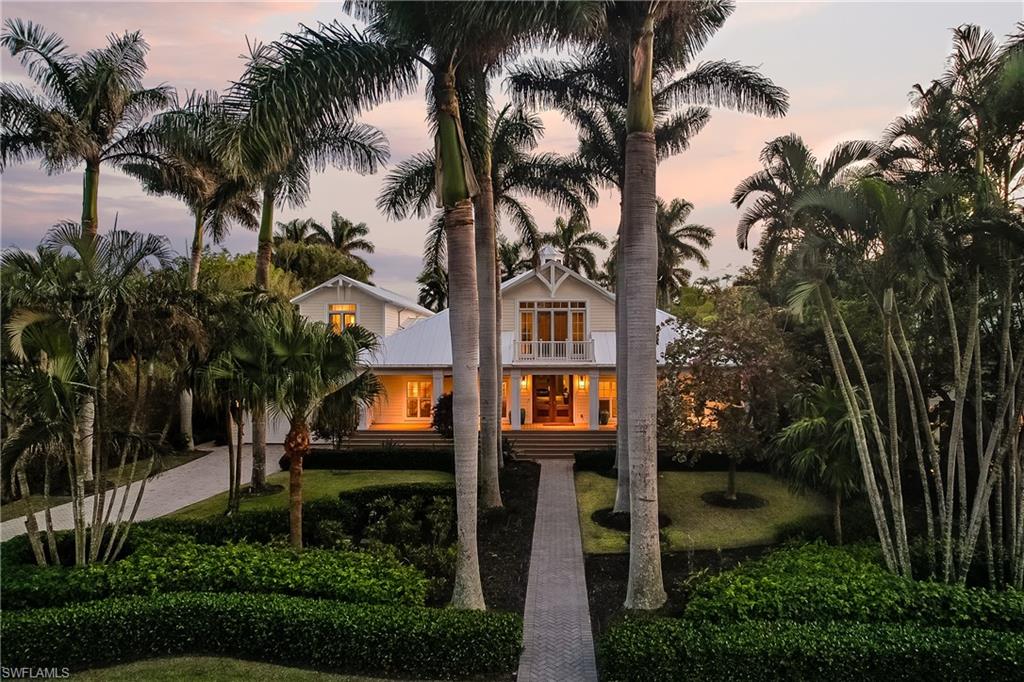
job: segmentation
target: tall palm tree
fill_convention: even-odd
[[[373,243],[366,238],[369,233],[369,227],[364,223],[355,223],[343,217],[337,211],[332,212],[330,230],[315,222],[313,227],[317,240],[332,247],[363,266],[369,267],[364,259],[353,252],[358,251],[369,254],[374,253],[375,247]]]
[[[416,280],[419,286],[418,299],[419,304],[438,313],[447,307],[448,297],[448,278],[447,271],[441,266],[425,267]]]
[[[714,233],[712,229],[703,225],[685,223],[693,209],[693,204],[683,199],[674,199],[668,206],[659,198],[657,202],[657,213],[656,222],[658,246],[658,267],[657,286],[659,307],[667,308],[680,289],[687,284],[692,273],[682,265],[688,261],[695,261],[701,268],[707,268],[708,263],[705,251],[710,249]]]
[[[607,238],[592,229],[588,222],[581,216],[573,216],[567,221],[560,217],[556,219],[553,232],[542,235],[542,242],[553,245],[561,252],[563,264],[574,272],[581,273],[592,279],[596,276],[597,268],[596,258],[593,249],[598,248],[607,249],[609,245]]]
[[[627,401],[632,392],[621,389],[629,383],[628,350],[634,347],[627,339],[627,309],[645,305],[626,305],[626,291],[645,298],[648,290],[626,285],[629,240],[624,237],[627,221],[626,180],[632,172],[627,172],[627,141],[631,133],[651,134],[656,161],[684,151],[710,118],[710,107],[725,107],[760,115],[782,116],[788,108],[787,94],[754,68],[727,61],[704,62],[690,69],[692,61],[711,36],[722,26],[735,7],[731,0],[713,0],[692,3],[612,2],[605,5],[607,31],[592,41],[579,59],[561,62],[534,61],[510,78],[514,98],[534,104],[559,108],[581,131],[580,154],[603,184],[617,188],[622,196],[619,240],[623,247],[622,266],[616,269],[616,325],[617,331],[616,362],[618,414],[634,414]],[[619,473],[614,509],[624,513],[631,499],[628,454],[634,451],[629,442],[630,429],[617,429],[617,468]],[[653,233],[655,218],[653,189],[643,205],[649,224],[646,233]],[[652,557],[654,550],[650,540],[656,512],[648,508],[646,554]],[[656,258],[653,234],[648,234],[647,257]],[[642,357],[654,352],[639,346],[636,350]],[[644,371],[651,372],[649,360]]]
[[[731,201],[737,208],[745,208],[737,226],[737,241],[742,250],[750,246],[750,233],[759,227],[761,231],[758,253],[764,283],[771,283],[775,263],[779,256],[788,252],[802,236],[801,226],[794,223],[794,203],[807,193],[825,190],[840,185],[854,176],[871,172],[874,167],[872,160],[878,153],[877,145],[868,141],[849,141],[837,145],[823,162],[819,162],[800,136],[791,133],[769,141],[762,150],[760,160],[764,168],[743,180],[735,189]]]
[[[103,164],[118,166],[150,157],[153,146],[152,132],[144,122],[146,117],[170,104],[173,94],[167,86],[143,87],[148,47],[140,32],[108,36],[108,46],[77,55],[69,53],[63,39],[37,24],[16,19],[6,19],[0,37],[0,44],[17,57],[39,89],[38,94],[20,84],[0,83],[0,120],[3,130],[0,140],[0,171],[9,164],[39,157],[48,173],[66,172],[80,163],[85,163],[81,225],[84,234],[95,235],[98,229],[98,190],[100,170]]]
[[[210,235],[214,243],[220,243],[233,222],[253,230],[257,226],[256,213],[260,207],[254,197],[253,186],[244,176],[231,168],[216,144],[218,129],[231,123],[216,93],[210,92],[203,95],[194,94],[179,108],[160,115],[152,128],[158,141],[158,159],[122,164],[123,172],[139,179],[148,192],[159,195],[172,195],[185,203],[194,219],[194,227],[189,274],[189,287],[197,289],[204,233]]]
[[[318,230],[324,230],[323,226],[313,218],[295,218],[286,222],[277,221],[273,241],[276,246],[283,242],[304,243],[311,243],[318,240]]]
[[[501,235],[498,239],[498,260],[502,281],[506,281],[532,268],[532,264],[528,258],[524,258],[524,244],[520,241],[512,241]]]

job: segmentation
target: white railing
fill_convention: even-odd
[[[594,362],[594,345],[592,339],[582,341],[520,341],[515,344],[516,352],[516,360],[523,361],[551,361]]]

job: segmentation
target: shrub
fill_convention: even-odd
[[[427,449],[380,448],[363,450],[334,450],[314,449],[303,461],[303,468],[308,469],[328,469],[363,470],[370,469],[393,470],[433,470],[454,473],[454,452],[449,448]],[[287,470],[289,465],[288,456],[282,456],[279,460],[280,470]]]
[[[753,621],[723,625],[698,623],[668,618],[629,618],[608,629],[599,641],[598,654],[604,679],[642,681],[802,679],[855,680],[874,679],[897,680],[1017,680],[1024,662],[1024,638],[1020,634],[971,628],[927,627],[912,625],[845,623],[804,623]]]
[[[113,596],[178,592],[236,592],[275,593],[325,598],[354,603],[423,605],[429,583],[416,569],[402,564],[397,558],[374,553],[313,550],[297,553],[285,547],[266,547],[242,543],[217,546],[201,545],[182,537],[172,544],[139,551],[116,563],[78,568],[42,568],[19,566],[5,572],[2,590],[4,606],[8,609],[52,606]]]
[[[877,556],[877,549],[869,546],[839,548],[818,543],[781,549],[702,582],[694,591],[685,611],[686,619],[724,622],[754,620],[896,622],[917,621],[933,625],[965,626],[994,629],[1024,631],[1024,592],[1009,590],[1004,592],[902,578],[885,570]]]
[[[516,614],[375,605],[357,605],[277,595],[203,594],[185,593],[150,597],[115,598],[60,608],[5,613],[2,623],[5,667],[68,667],[79,669],[158,656],[193,654],[228,656],[318,668],[373,673],[394,673],[435,678],[507,673],[515,670],[521,646],[522,622]]]

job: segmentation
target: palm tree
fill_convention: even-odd
[[[79,55],[68,53],[66,43],[56,33],[47,33],[41,25],[16,19],[6,19],[0,37],[0,44],[21,61],[40,92],[34,92],[19,84],[0,83],[0,120],[4,129],[0,141],[0,171],[9,164],[39,157],[48,173],[66,172],[80,163],[85,163],[81,228],[85,234],[96,235],[98,228],[98,185],[101,166],[107,164],[117,167],[127,163],[150,158],[154,141],[149,127],[143,123],[147,116],[169,105],[172,91],[167,87],[143,88],[142,81],[146,68],[147,44],[139,32],[108,36],[108,46]]]
[[[858,457],[857,448],[843,396],[833,381],[819,385],[813,385],[794,398],[790,407],[795,419],[774,437],[771,447],[777,468],[789,479],[797,492],[815,489],[828,493],[833,501],[833,524],[836,543],[843,545],[842,502],[864,488]]]
[[[325,323],[308,321],[296,309],[279,309],[256,318],[253,323],[251,336],[260,342],[253,344],[241,340],[232,346],[227,362],[211,369],[211,375],[250,385],[251,389],[241,389],[240,396],[248,393],[259,399],[265,397],[276,411],[289,421],[289,430],[284,443],[284,450],[289,462],[289,511],[290,543],[296,549],[302,549],[302,463],[310,448],[310,426],[325,403],[342,397],[355,407],[372,404],[378,386],[361,362],[376,346],[375,336],[364,328],[350,327],[336,334]],[[266,368],[265,372],[251,372],[247,368]]]
[[[274,245],[279,245],[284,242],[301,243],[313,243],[319,239],[318,230],[324,230],[324,227],[313,218],[296,218],[286,222],[277,222],[273,241]]]
[[[374,253],[375,248],[373,243],[366,238],[369,233],[369,227],[364,223],[354,223],[343,217],[336,211],[331,215],[331,225],[329,231],[317,222],[312,225],[317,240],[332,247],[363,266],[369,267],[363,258],[352,252],[359,251],[369,254]]]
[[[570,217],[568,221],[560,217],[556,219],[553,232],[542,235],[542,242],[553,245],[561,252],[563,265],[575,272],[581,273],[592,279],[596,276],[597,268],[596,258],[592,248],[606,249],[609,245],[607,238],[592,229],[586,219],[579,215]]]
[[[416,280],[419,286],[418,299],[419,304],[438,313],[447,307],[448,295],[448,277],[446,269],[441,266],[425,267]]]
[[[115,230],[103,236],[91,235],[72,222],[61,224],[50,230],[36,255],[20,251],[5,252],[3,259],[5,281],[19,283],[11,287],[13,312],[6,326],[10,347],[19,360],[40,363],[40,357],[30,358],[25,349],[30,347],[35,336],[59,331],[65,338],[66,353],[59,363],[82,362],[81,367],[60,366],[62,376],[53,375],[46,381],[76,382],[89,377],[83,396],[79,385],[73,395],[56,396],[62,404],[50,406],[43,416],[52,427],[54,418],[64,423],[65,444],[77,449],[81,441],[77,416],[82,401],[91,398],[95,406],[95,423],[92,427],[95,480],[90,523],[86,518],[85,468],[80,449],[71,457],[73,512],[75,531],[75,562],[80,565],[110,558],[115,542],[123,542],[116,534],[106,535],[110,514],[106,507],[107,491],[106,471],[114,440],[108,395],[110,383],[112,335],[121,330],[119,325],[145,288],[137,282],[147,261],[170,262],[165,238]],[[121,528],[120,514],[114,529]],[[86,526],[92,528],[86,538]]]
[[[604,5],[607,31],[593,41],[580,59],[563,62],[534,61],[511,77],[511,89],[518,100],[561,109],[581,132],[580,155],[603,184],[617,188],[622,198],[619,237],[623,250],[622,265],[616,269],[616,363],[618,414],[637,414],[627,402],[634,391],[622,390],[629,385],[629,348],[647,359],[643,371],[647,383],[653,370],[653,349],[628,341],[627,309],[654,309],[656,282],[650,289],[627,284],[631,247],[624,231],[637,225],[626,211],[632,208],[642,211],[646,222],[640,230],[648,242],[642,252],[653,272],[656,211],[652,177],[642,179],[652,185],[641,206],[627,202],[626,180],[640,180],[626,164],[629,134],[651,135],[653,162],[684,151],[710,118],[710,107],[722,106],[761,115],[782,116],[788,107],[787,94],[754,68],[727,61],[704,62],[690,69],[694,57],[735,8],[730,0],[697,3],[614,2]],[[630,428],[617,431],[617,468],[619,473],[614,510],[624,513],[631,498],[629,472],[634,470],[627,460],[630,452],[641,452],[653,462],[653,436],[646,437],[645,447],[638,450],[629,444]],[[657,504],[646,504],[644,557],[637,559],[637,566],[655,564]],[[654,321],[637,319],[636,333],[649,337],[647,329]],[[660,584],[660,570],[652,570],[644,585]],[[653,464],[644,469],[648,488],[652,488]],[[653,602],[662,599],[661,588],[651,588]],[[653,414],[653,401],[640,412]],[[628,304],[626,292],[639,298]],[[685,105],[687,109],[673,114],[673,109]],[[632,589],[626,602],[635,603]]]
[[[511,241],[502,235],[498,237],[498,255],[499,267],[502,281],[506,281],[532,268],[532,262],[523,256],[524,246],[523,241]]]
[[[658,305],[663,308],[667,308],[683,286],[687,284],[692,273],[682,265],[687,261],[695,261],[704,269],[709,265],[704,251],[710,248],[714,233],[712,229],[703,225],[685,223],[693,209],[693,204],[683,199],[674,199],[668,206],[659,198],[657,203],[658,274],[657,279]]]
[[[253,230],[257,224],[255,213],[260,208],[254,197],[252,184],[242,175],[232,170],[216,144],[219,128],[232,124],[215,92],[209,92],[204,95],[192,94],[181,107],[159,116],[152,129],[158,141],[158,159],[123,164],[122,171],[141,180],[145,190],[153,194],[174,196],[185,203],[194,219],[194,231],[189,272],[189,287],[194,290],[198,287],[204,233],[208,233],[215,244],[222,241],[233,222]]]
[[[764,283],[771,283],[777,256],[789,252],[802,235],[801,226],[794,223],[794,204],[805,194],[838,186],[858,174],[867,174],[873,170],[872,158],[878,154],[878,147],[870,141],[851,141],[838,144],[821,164],[798,135],[788,134],[769,141],[762,150],[760,160],[764,168],[743,180],[735,189],[731,201],[737,208],[745,208],[737,227],[737,241],[741,249],[749,248],[750,234],[756,227],[761,229],[758,257]]]

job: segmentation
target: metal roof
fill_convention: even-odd
[[[299,303],[321,289],[337,286],[352,286],[374,297],[403,309],[411,310],[426,316],[433,316],[435,313],[412,300],[400,294],[378,286],[365,283],[344,275],[340,274],[291,299],[291,303]]]

